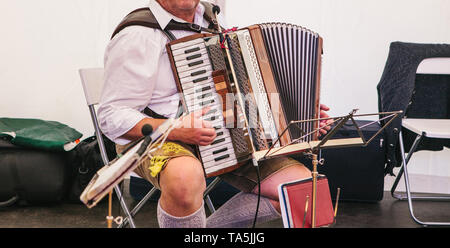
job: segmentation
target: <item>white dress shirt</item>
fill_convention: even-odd
[[[134,127],[138,122],[147,117],[142,112],[147,106],[155,112],[169,118],[174,117],[178,111],[179,101],[179,96],[167,53],[165,47],[169,40],[162,31],[141,26],[130,26],[118,33],[110,42],[106,49],[104,60],[104,85],[98,111],[98,117],[101,130],[107,137],[116,143],[122,145],[127,144],[131,141],[121,137]],[[181,22],[185,22],[166,11],[155,0],[151,0],[149,6],[159,24],[164,29],[172,19]],[[203,5],[198,4],[193,23],[206,27],[210,24],[203,18],[204,10]],[[195,32],[173,30],[172,32],[177,39],[194,33]]]

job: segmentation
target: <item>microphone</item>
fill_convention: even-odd
[[[151,125],[147,124],[146,124],[142,127],[141,131],[142,133],[145,137],[143,142],[137,152],[138,155],[140,156],[146,151],[147,147],[151,142],[152,140],[151,135],[153,132],[153,128]]]
[[[148,136],[152,134],[153,132],[153,127],[151,125],[147,124],[146,124],[142,127],[141,131],[144,136]]]

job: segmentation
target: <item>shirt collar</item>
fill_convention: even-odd
[[[167,11],[155,0],[150,0],[149,7],[156,19],[158,23],[162,29],[165,29],[168,24],[172,20],[179,22],[185,23],[187,22],[173,15]],[[199,3],[197,7],[196,12],[194,18],[194,23],[200,25],[202,25],[204,12],[205,10],[203,5]]]

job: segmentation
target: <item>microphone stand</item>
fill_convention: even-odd
[[[311,224],[312,228],[316,228],[316,213],[317,191],[317,185],[318,171],[317,166],[322,163],[322,162],[318,160],[318,154],[320,151],[320,147],[330,139],[349,119],[353,118],[354,113],[355,114],[357,110],[353,109],[348,115],[341,119],[335,127],[329,132],[327,134],[316,147],[312,150],[311,154],[312,158],[312,164],[313,168],[312,173],[313,184],[312,187],[312,197]]]
[[[148,145],[150,144],[152,140],[150,136],[151,135],[153,131],[153,127],[149,124],[145,124],[142,128],[141,132],[145,136],[144,141],[140,148],[137,152],[139,156],[143,154],[145,151]],[[107,226],[108,228],[112,228],[112,224],[114,220],[114,218],[112,215],[112,191],[109,192],[108,201],[108,216],[106,217],[107,221]],[[122,220],[118,221],[116,219],[116,223],[117,222],[121,223],[123,219],[119,218]]]

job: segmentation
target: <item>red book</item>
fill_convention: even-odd
[[[312,178],[296,181],[295,181],[279,185],[278,189],[284,227],[289,228],[308,228],[312,227],[312,205],[313,199],[312,182],[313,182]],[[334,222],[334,212],[327,178],[323,175],[319,175],[317,182],[316,207],[316,227],[328,226]],[[305,207],[308,200],[308,208]]]

